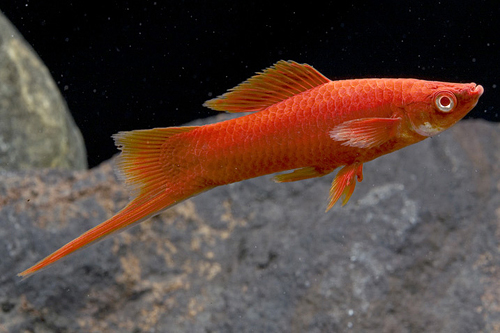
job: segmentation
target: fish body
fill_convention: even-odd
[[[183,138],[184,144],[179,144],[181,151],[180,156],[190,155],[189,165],[181,166],[184,170],[198,165],[200,171],[197,175],[215,186],[222,185],[272,173],[312,166],[326,174],[341,166],[350,164],[356,161],[363,163],[427,138],[409,129],[402,123],[394,126],[400,127],[393,133],[382,133],[388,139],[383,144],[368,148],[349,145],[343,140],[332,139],[331,131],[341,124],[352,120],[371,118],[388,119],[388,126],[392,126],[393,119],[406,119],[406,114],[396,105],[403,105],[403,90],[396,91],[397,97],[383,98],[384,93],[391,92],[405,85],[419,85],[419,80],[369,80],[356,80],[333,81],[282,101],[263,110],[243,117],[197,128],[189,132],[179,135],[179,139]],[[384,87],[379,89],[376,85],[382,83]],[[182,161],[182,157],[173,160]],[[346,99],[354,102],[345,103]]]
[[[151,217],[183,200],[215,187],[268,174],[294,170],[274,177],[275,182],[287,182],[323,176],[342,166],[332,184],[327,211],[340,199],[344,205],[353,193],[356,181],[361,181],[363,163],[423,140],[448,128],[465,116],[476,104],[483,91],[482,87],[473,83],[463,84],[407,79],[364,79],[333,81],[329,80],[309,65],[282,61],[246,81],[227,93],[203,104],[215,110],[234,112],[254,112],[241,117],[205,126],[162,128],[117,133],[114,137],[116,144],[122,151],[117,163],[119,176],[132,192],[134,199],[116,215],[72,241],[19,275],[28,276],[81,248]]]

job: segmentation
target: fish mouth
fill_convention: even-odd
[[[480,85],[475,84],[477,83],[472,83],[473,86],[471,90],[471,93],[476,96],[479,97],[483,94],[484,90],[484,88]]]
[[[476,106],[478,102],[480,97],[483,93],[484,92],[484,88],[480,85],[474,84],[476,83],[471,83],[471,86],[469,96],[470,96],[469,99],[472,103],[470,106],[469,111]]]

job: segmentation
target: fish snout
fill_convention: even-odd
[[[477,83],[471,83],[472,85],[471,93],[476,96],[479,97],[483,94],[484,90],[484,88],[480,85],[475,84]]]

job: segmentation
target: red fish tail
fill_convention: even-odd
[[[170,164],[177,159],[169,154],[174,152],[175,139],[170,145],[171,138],[180,133],[190,131],[194,127],[181,127],[179,128],[171,128],[120,132],[114,136],[115,142],[122,152],[117,161],[118,173],[136,197],[124,208],[114,216],[68,243],[33,266],[17,275],[27,277],[45,268],[59,260],[83,248],[101,240],[112,234],[122,231],[131,226],[143,221],[180,202],[207,189],[190,185],[180,179]]]

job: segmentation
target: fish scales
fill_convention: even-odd
[[[180,134],[186,138],[184,146],[194,143],[203,142],[204,149],[196,149],[196,156],[187,156],[183,148],[176,160],[188,159],[186,169],[191,165],[201,165],[204,173],[204,178],[216,185],[221,185],[259,176],[309,166],[314,166],[324,169],[333,169],[351,162],[357,157],[364,155],[364,162],[380,156],[382,151],[367,153],[362,148],[354,149],[330,138],[328,131],[343,122],[361,117],[390,117],[394,107],[403,99],[400,88],[398,92],[395,87],[402,87],[402,80],[379,79],[381,80],[360,80],[334,81],[299,94],[259,112],[251,114],[245,117],[201,127],[192,131]],[[416,82],[407,82],[412,85]]]

